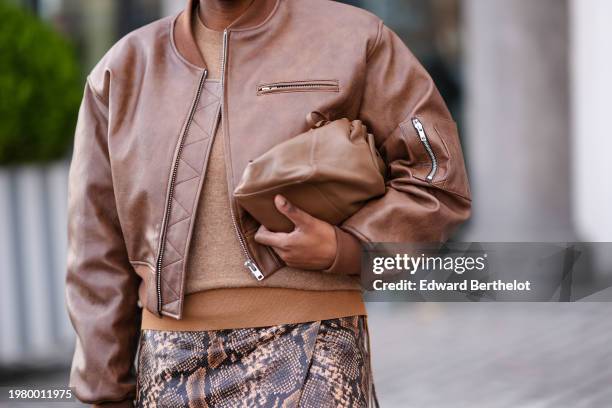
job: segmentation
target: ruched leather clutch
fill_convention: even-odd
[[[281,194],[298,207],[315,217],[335,225],[339,224],[357,211],[369,200],[385,193],[385,165],[374,143],[374,138],[360,120],[350,120],[346,118],[330,121],[318,112],[311,112],[307,118],[312,128],[276,146],[248,164],[239,183],[233,193],[237,202],[259,222],[274,232],[290,232],[293,228],[292,222],[276,210],[273,201],[276,194]]]

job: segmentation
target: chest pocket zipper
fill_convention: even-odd
[[[431,161],[431,169],[429,173],[426,177],[428,182],[432,183],[438,168],[438,162],[430,143],[422,123],[417,117],[412,119],[412,123],[418,135],[420,140],[424,147]]]
[[[339,84],[337,80],[311,80],[307,81],[291,81],[268,83],[257,85],[257,95],[262,95],[274,93],[293,92],[314,92],[318,91],[337,92],[339,91]]]

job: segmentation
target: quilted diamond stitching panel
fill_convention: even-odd
[[[196,196],[204,170],[207,151],[212,140],[212,135],[219,111],[221,88],[218,82],[210,82],[206,81],[196,111],[188,132],[185,136],[182,153],[178,164],[170,215],[166,232],[166,243],[164,248],[162,274],[166,268],[175,269],[179,267],[182,274],[184,271],[184,260],[189,232],[192,227],[196,207]],[[172,279],[172,283],[178,287],[169,287],[169,281],[165,279],[169,294],[177,295],[173,299],[166,297],[163,302],[167,304],[177,299],[182,279]]]

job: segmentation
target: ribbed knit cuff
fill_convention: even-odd
[[[335,230],[337,243],[337,249],[335,258],[331,266],[323,270],[324,273],[347,275],[359,275],[361,271],[361,245],[359,240],[352,235],[335,226]]]

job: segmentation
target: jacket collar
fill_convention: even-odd
[[[195,40],[191,25],[192,19],[197,7],[199,0],[188,0],[186,8],[177,16],[174,26],[173,34],[176,47],[179,52],[188,62],[202,68],[205,68],[204,60],[200,52]],[[254,3],[237,19],[227,28],[232,31],[241,31],[255,28],[263,24],[274,12],[280,0],[254,0]]]

